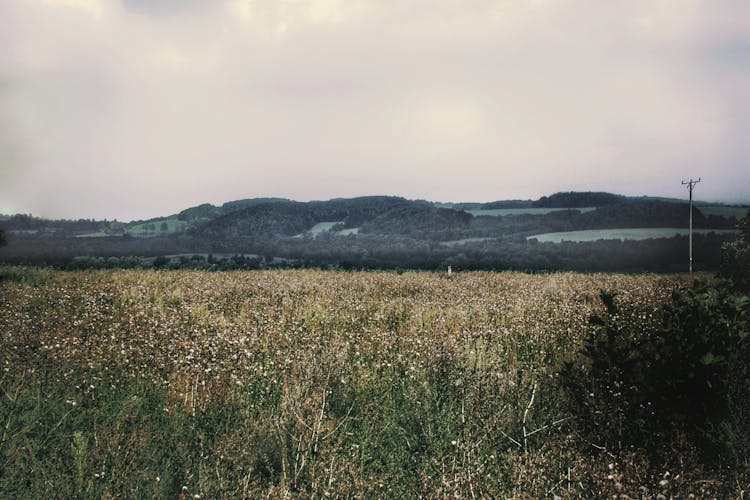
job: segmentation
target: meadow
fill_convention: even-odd
[[[688,275],[550,274],[495,273],[359,272],[287,270],[216,273],[193,271],[158,272],[137,270],[70,272],[4,267],[0,291],[0,497],[171,497],[192,498],[325,497],[576,497],[737,494],[740,487],[700,468],[683,449],[670,461],[649,464],[637,448],[615,452],[576,434],[557,379],[560,366],[575,357],[589,328],[589,316],[604,309],[598,297],[601,288],[617,292],[621,316],[647,329],[654,311],[677,288],[693,283]]]
[[[316,237],[324,233],[331,231],[333,227],[339,224],[343,224],[343,221],[330,221],[328,222],[321,222],[317,223],[305,232],[297,235],[293,236],[293,238],[302,238],[308,235],[314,237]]]
[[[529,236],[527,239],[535,239],[542,242],[560,243],[564,241],[577,242],[586,242],[602,240],[642,240],[656,238],[669,238],[680,235],[688,235],[689,232],[687,228],[623,228],[621,229],[595,229],[548,233]],[[730,234],[737,232],[733,230],[711,229],[693,229],[694,234]]]
[[[186,230],[187,223],[181,220],[176,216],[167,217],[156,219],[152,222],[145,222],[134,224],[130,224],[126,226],[126,232],[134,236],[152,236],[163,233],[172,234]],[[166,224],[166,231],[161,231],[162,224]]]

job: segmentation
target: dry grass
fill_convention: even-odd
[[[53,273],[40,285],[4,282],[0,299],[0,354],[4,403],[0,415],[6,428],[1,448],[0,493],[75,492],[84,496],[178,494],[185,485],[190,495],[218,496],[515,496],[590,496],[636,488],[640,478],[606,482],[608,455],[588,449],[569,434],[555,379],[558,367],[578,349],[601,288],[618,291],[623,313],[647,325],[650,311],[666,300],[674,287],[689,284],[688,276],[485,273],[458,273],[449,278],[437,273],[351,273],[302,270],[218,273],[130,271]],[[34,422],[33,403],[73,412],[58,425]],[[74,467],[54,461],[55,449],[77,454]],[[22,481],[38,463],[44,464],[37,480]]]

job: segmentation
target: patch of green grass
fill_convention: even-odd
[[[548,242],[559,243],[563,241],[583,242],[612,239],[621,240],[639,240],[655,238],[670,238],[675,236],[688,234],[688,228],[628,228],[626,229],[597,229],[573,231],[548,233],[533,235],[526,238],[529,239],[536,239],[540,242]],[[720,234],[730,234],[737,231],[731,230],[709,229],[693,229],[694,233],[701,234],[715,233]]]
[[[126,232],[135,236],[152,236],[164,234],[173,234],[182,231],[187,228],[187,222],[178,219],[176,215],[171,217],[156,219],[155,220],[126,226]],[[162,231],[162,225],[166,223],[167,227],[167,231]]]
[[[333,222],[321,222],[314,225],[309,231],[313,236],[318,236],[318,235],[329,231],[335,226],[342,223],[342,221],[335,221]]]
[[[104,237],[111,236],[105,232],[99,231],[98,232],[88,233],[76,235],[76,237],[83,238],[91,238]]]
[[[308,234],[312,236],[312,237],[316,237],[321,234],[328,232],[335,226],[344,222],[342,221],[329,221],[327,222],[320,222],[316,224],[308,230],[303,233],[293,236],[295,238],[301,238]]]
[[[99,387],[90,388],[89,381],[78,381],[80,385],[71,385],[55,379],[55,374],[45,370],[3,378],[2,389],[7,396],[0,405],[0,418],[5,424],[2,446],[0,450],[0,495],[7,497],[76,497],[176,495],[186,480],[184,467],[198,458],[185,445],[196,438],[195,426],[190,424],[185,413],[166,414],[164,397],[158,389],[146,383],[114,377],[96,381]]]
[[[53,270],[35,267],[11,266],[0,266],[0,282],[9,281],[21,283],[35,287],[46,284],[54,280],[57,275]]]

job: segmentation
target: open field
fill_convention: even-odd
[[[306,235],[309,235],[313,237],[317,237],[319,235],[329,231],[335,226],[342,223],[344,221],[331,221],[327,222],[321,222],[316,224],[305,232],[294,236],[294,238],[302,238]]]
[[[536,239],[540,242],[546,242],[559,243],[563,241],[582,242],[612,239],[627,240],[641,240],[655,238],[668,238],[680,235],[688,235],[688,228],[628,228],[626,229],[596,229],[572,231],[548,233],[529,236],[527,239]],[[736,230],[706,229],[693,229],[694,234],[708,234],[712,233],[721,234],[727,234],[736,233]]]
[[[159,219],[153,222],[146,222],[138,224],[131,224],[126,227],[126,232],[134,236],[151,236],[165,233],[170,234],[176,233],[184,230],[187,226],[186,222],[178,219],[177,216]],[[167,230],[162,232],[161,228],[163,223],[167,223]],[[153,225],[154,229],[150,229],[151,225]]]
[[[622,315],[643,326],[651,321],[650,311],[668,299],[673,288],[692,282],[687,275],[456,273],[451,278],[439,273],[350,273],[307,270],[216,273],[132,271],[67,272],[1,267],[6,279],[0,282],[0,400],[0,497],[173,497],[181,492],[196,498],[257,498],[262,496],[463,497],[601,497],[619,493],[644,496],[689,490],[699,495],[736,488],[691,472],[688,458],[676,454],[674,463],[658,464],[659,475],[644,474],[640,460],[614,455],[578,438],[571,430],[556,376],[558,369],[580,348],[591,312],[603,310],[596,296],[604,288],[618,292]],[[666,470],[678,478],[663,482]]]
[[[110,235],[102,231],[97,231],[97,232],[81,234],[76,235],[76,237],[83,238],[92,238],[105,237],[110,236]]]
[[[341,230],[336,233],[337,235],[342,236],[357,235],[359,232],[360,228],[359,227],[355,227],[353,228],[349,228]]]
[[[331,232],[334,227],[341,224],[345,221],[334,221],[332,222],[321,222],[316,224],[308,230],[303,233],[293,236],[293,238],[303,238],[308,235],[314,238],[327,232]],[[359,232],[359,226],[354,228],[347,228],[332,233],[338,236],[342,236],[357,235]]]

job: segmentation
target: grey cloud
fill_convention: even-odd
[[[379,193],[440,200],[526,198],[572,189],[610,190],[632,194],[682,196],[681,176],[705,176],[700,192],[710,198],[735,197],[748,184],[739,166],[750,161],[746,142],[750,69],[744,62],[743,21],[708,16],[710,0],[691,2],[703,8],[658,11],[649,0],[545,2],[484,1],[464,2],[325,0],[270,1],[212,0],[171,1],[123,0],[124,9],[103,1],[101,11],[80,9],[87,1],[50,3],[8,0],[9,30],[0,31],[0,67],[21,89],[0,97],[0,145],[20,164],[14,186],[0,185],[0,200],[12,200],[25,210],[67,217],[143,218],[177,211],[189,205],[254,196],[281,196],[305,200]]]
[[[24,155],[26,147],[23,139],[18,129],[12,107],[14,97],[13,82],[8,78],[0,75],[0,185],[12,189],[23,175],[24,169],[26,165]],[[0,206],[0,212],[5,207]]]
[[[200,9],[207,9],[213,7],[217,2],[214,0],[121,0],[124,7],[133,12],[153,16],[165,16],[187,12],[191,12]]]
[[[743,70],[747,70],[750,65],[750,39],[741,41],[724,45],[710,51],[709,60],[716,64],[721,68],[728,70],[736,69]]]

